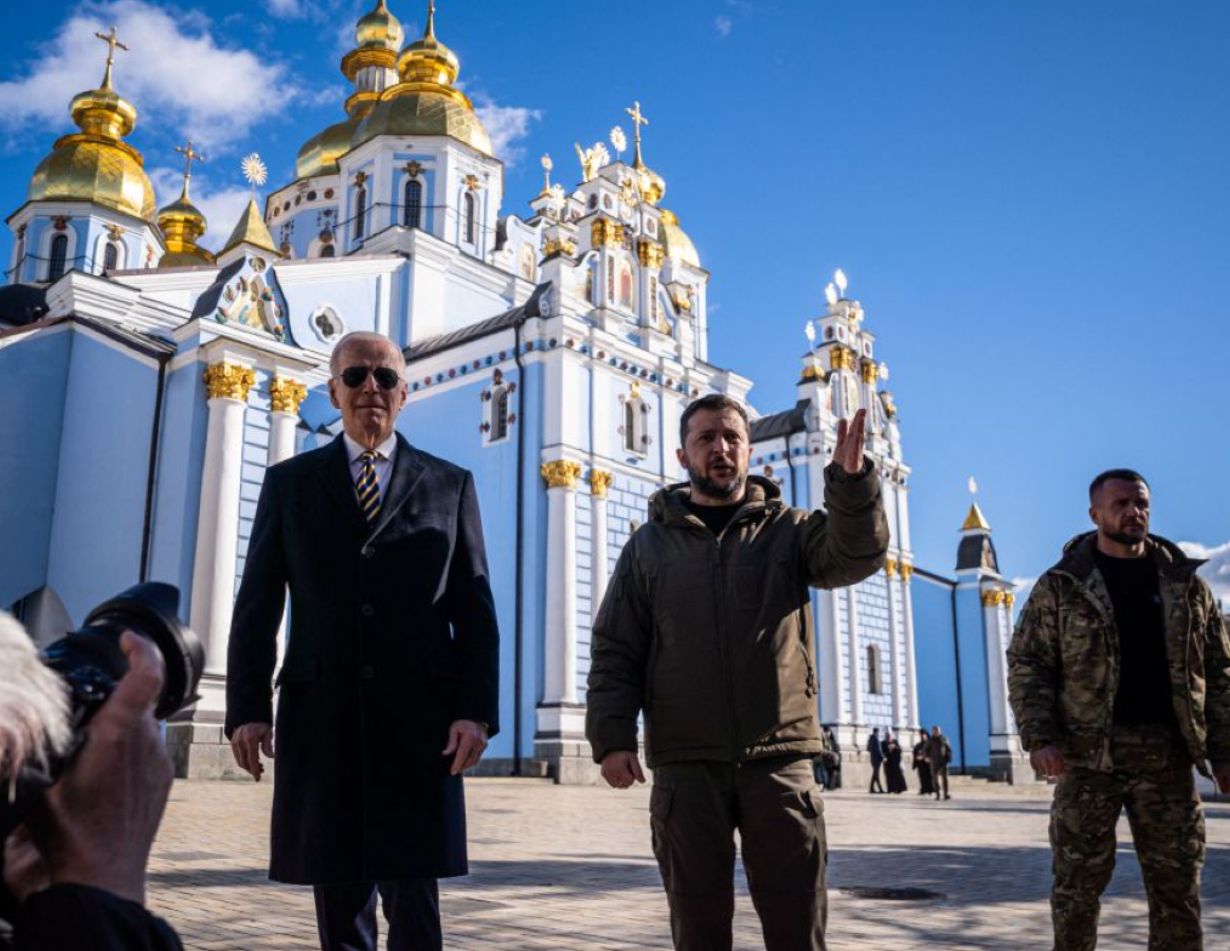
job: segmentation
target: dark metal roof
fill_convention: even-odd
[[[762,417],[751,422],[750,435],[752,443],[785,436],[806,430],[806,411],[809,405],[810,400],[799,400],[792,409]]]
[[[989,534],[979,533],[964,536],[959,546],[956,570],[977,569],[986,569],[999,574],[996,551]]]
[[[241,256],[219,272],[212,285],[203,292],[197,300],[191,317],[195,318],[212,314],[216,308],[219,299],[226,286],[230,281],[246,264],[246,256]]]
[[[46,295],[46,287],[27,284],[12,284],[0,288],[0,324],[16,327],[24,326],[40,319],[47,314]]]
[[[538,285],[524,304],[477,323],[422,341],[402,350],[408,363],[497,332],[521,323],[530,318],[542,316],[541,301],[551,285],[549,281]]]

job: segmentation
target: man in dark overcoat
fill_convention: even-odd
[[[467,874],[462,771],[476,763],[497,728],[498,635],[475,490],[470,473],[411,446],[393,427],[406,398],[404,355],[389,339],[360,332],[340,340],[331,359],[330,397],[341,413],[345,432],[327,446],[289,459],[267,470],[257,508],[229,639],[226,730],[239,765],[260,780],[262,753],[275,759],[270,878],[314,887],[319,933],[323,951],[375,951],[377,892],[383,901],[390,949],[441,949],[437,878]],[[276,730],[272,699],[277,636],[287,589],[290,595],[290,634],[279,674]]]

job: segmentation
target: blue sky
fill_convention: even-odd
[[[1224,374],[1230,343],[1230,67],[1230,5],[1217,2],[906,0],[856,3],[683,0],[588,9],[574,4],[440,1],[437,32],[461,57],[463,83],[482,109],[508,163],[505,211],[522,214],[542,184],[538,156],[550,151],[565,185],[580,177],[571,146],[602,140],[635,98],[649,117],[644,156],[669,184],[664,205],[676,211],[710,271],[711,358],[754,379],[753,405],[768,413],[792,404],[805,321],[819,313],[830,272],[843,266],[890,370],[912,477],[912,524],[918,564],[945,573],[951,569],[973,473],[1008,576],[1031,578],[1053,562],[1063,541],[1086,524],[1084,489],[1093,473],[1116,464],[1137,467],[1154,483],[1154,530],[1212,551],[1222,594],[1230,601],[1230,511],[1223,482],[1230,470]],[[0,47],[0,207],[16,210],[34,165],[69,123],[70,95],[97,82],[105,50],[88,28],[116,22],[133,51],[119,54],[116,86],[142,110],[135,136],[164,203],[177,183],[174,145],[191,133],[212,159],[194,178],[194,192],[224,238],[245,195],[237,159],[256,149],[271,167],[271,185],[289,181],[298,144],[339,117],[347,86],[337,67],[357,16],[375,0],[187,0],[174,6],[147,0],[11,5]],[[421,28],[425,3],[389,0],[411,36]]]

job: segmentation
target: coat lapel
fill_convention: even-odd
[[[379,518],[376,525],[366,538],[368,542],[375,538],[396,516],[405,503],[424,472],[424,464],[405,438],[398,433],[397,438],[397,451],[394,459],[389,485],[382,503]]]
[[[358,503],[353,482],[351,478],[349,462],[343,437],[340,433],[322,455],[321,464],[317,472],[332,496],[348,516],[362,523],[364,519]]]

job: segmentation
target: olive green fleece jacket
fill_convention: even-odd
[[[826,470],[825,511],[808,512],[786,506],[775,483],[750,475],[744,502],[720,535],[714,535],[685,505],[691,491],[687,484],[668,486],[649,499],[649,520],[630,537],[618,561],[594,625],[588,686],[586,733],[597,763],[612,751],[637,749],[638,716],[643,712],[648,765],[698,760],[735,762],[769,756],[819,753],[823,747],[818,720],[814,633],[808,586],[832,588],[862,581],[884,565],[890,536],[878,476],[868,461],[862,473],[851,477],[832,464]]]

